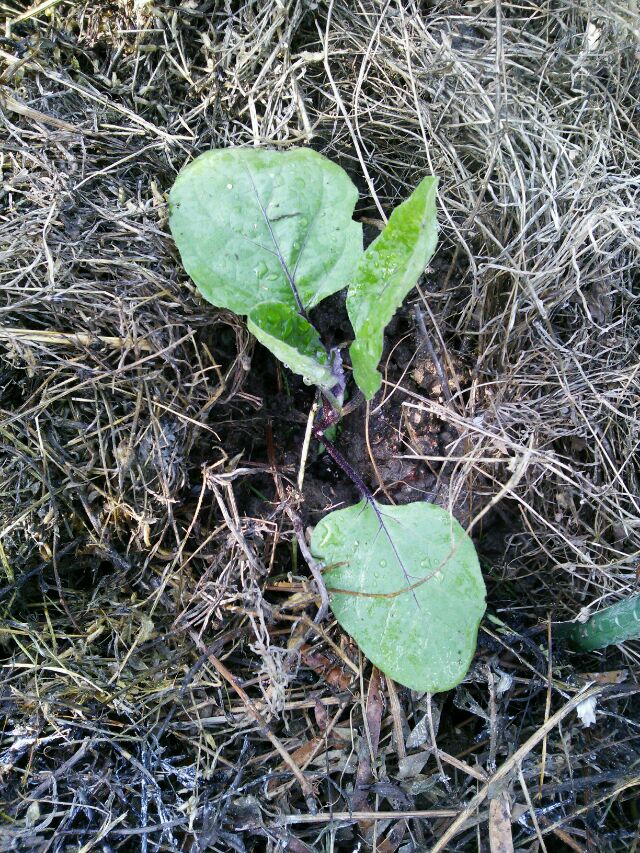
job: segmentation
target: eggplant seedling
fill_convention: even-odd
[[[485,609],[485,588],[473,542],[447,511],[424,501],[393,507],[377,503],[360,476],[325,434],[341,417],[347,378],[339,349],[327,349],[311,322],[309,311],[330,295],[347,287],[346,307],[355,335],[349,350],[354,380],[366,399],[372,399],[383,381],[377,368],[383,351],[384,329],[424,270],[437,245],[436,177],[424,177],[406,201],[395,208],[381,234],[364,250],[361,224],[352,219],[359,192],[343,168],[310,149],[275,151],[234,147],[206,152],[181,171],[170,193],[170,227],[186,270],[208,302],[247,317],[248,328],[256,338],[290,369],[316,388],[323,401],[312,433],[361,492],[360,504],[329,513],[315,528],[311,543],[312,556],[331,568],[324,575],[336,619],[382,672],[414,690],[436,692],[451,688],[465,677],[475,650],[479,623]]]

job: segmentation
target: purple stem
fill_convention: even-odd
[[[293,276],[290,271],[282,253],[272,226],[271,221],[263,204],[250,169],[246,167],[256,198],[257,202],[265,221],[274,246],[275,252],[286,276],[290,286],[300,315],[309,322],[308,314],[305,309]]]
[[[323,400],[323,416],[313,429],[313,434],[316,439],[323,444],[328,454],[356,486],[362,497],[372,508],[384,533],[401,568],[408,586],[412,586],[410,578],[381,513],[372,494],[361,477],[342,454],[325,435],[325,431],[340,419],[339,413],[334,410],[326,400]],[[418,608],[420,608],[415,592],[412,588],[411,593]]]

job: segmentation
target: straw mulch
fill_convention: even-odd
[[[0,704],[0,850],[32,851],[485,850],[635,850],[640,759],[636,643],[581,657],[550,641],[550,620],[582,617],[636,590],[640,551],[639,171],[638,86],[640,27],[636,2],[515,3],[315,2],[308,0],[47,3],[45,10],[2,0],[2,15],[11,22],[0,42],[1,199],[0,204],[0,645],[4,668]],[[310,145],[347,167],[362,192],[357,214],[370,232],[426,173],[440,176],[441,242],[431,267],[388,331],[382,394],[347,419],[337,441],[384,501],[426,498],[447,505],[472,530],[483,564],[490,596],[474,664],[464,684],[446,695],[414,695],[372,670],[330,617],[314,627],[318,598],[293,530],[355,495],[349,483],[312,447],[302,496],[295,489],[306,417],[314,397],[250,339],[242,320],[204,304],[183,271],[167,228],[166,195],[180,167],[211,146],[250,145]],[[341,341],[349,337],[343,306],[334,298],[324,323]]]

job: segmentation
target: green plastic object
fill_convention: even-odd
[[[409,292],[417,283],[436,247],[437,237],[436,195],[438,180],[434,177],[425,177],[408,199],[394,209],[384,230],[362,255],[347,295],[347,306],[349,317],[355,332],[355,342],[349,347],[355,380],[367,399],[371,399],[380,387],[382,379],[377,369],[382,354],[385,328]]]
[[[321,342],[318,334],[313,326],[289,306],[281,303],[265,302],[255,307],[248,316],[248,328],[251,333],[291,370],[303,376],[305,382],[327,390],[331,389],[335,383],[328,355]]]
[[[329,568],[323,575],[331,597],[331,608],[342,628],[352,636],[368,659],[383,672],[401,684],[418,691],[438,692],[452,688],[461,682],[468,670],[476,647],[478,627],[485,610],[486,591],[474,545],[458,522],[445,509],[421,501],[401,506],[377,505],[387,527],[384,531],[372,506],[363,500],[357,505],[330,513],[314,529],[311,544],[312,555]]]
[[[585,623],[562,623],[555,626],[554,633],[557,638],[565,639],[576,651],[587,652],[604,648],[610,645],[617,644],[640,637],[640,595],[635,595],[622,600],[594,614]]]
[[[214,149],[201,155],[180,172],[169,195],[169,224],[186,270],[206,299],[213,304],[246,316],[260,302],[280,302],[298,310],[292,286],[294,282],[304,308],[309,309],[348,284],[363,249],[361,224],[351,219],[358,196],[357,189],[341,167],[309,148],[275,151],[252,148]]]

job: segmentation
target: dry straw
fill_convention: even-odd
[[[276,0],[153,5],[153,3],[1,5],[9,26],[0,51],[1,204],[0,213],[0,532],[2,687],[0,850],[276,850],[429,849],[445,838],[450,850],[475,850],[480,838],[521,847],[621,850],[632,845],[639,752],[631,680],[620,668],[638,661],[634,644],[599,658],[573,659],[535,628],[549,616],[566,619],[618,599],[635,588],[640,556],[638,289],[640,147],[636,72],[640,39],[636,4],[569,0],[566,4]],[[313,587],[297,550],[291,517],[312,523],[321,511],[352,496],[309,455],[301,503],[294,492],[310,398],[257,352],[239,320],[203,304],[183,274],[167,232],[165,194],[186,159],[211,146],[310,144],[348,168],[361,187],[360,215],[371,230],[426,172],[440,176],[442,240],[436,261],[390,335],[384,394],[371,409],[367,434],[356,413],[342,440],[395,500],[435,495],[471,525],[485,559],[492,612],[469,680],[451,697],[413,697],[382,683],[329,620],[314,626]],[[573,710],[598,669],[596,727],[586,731]]]

